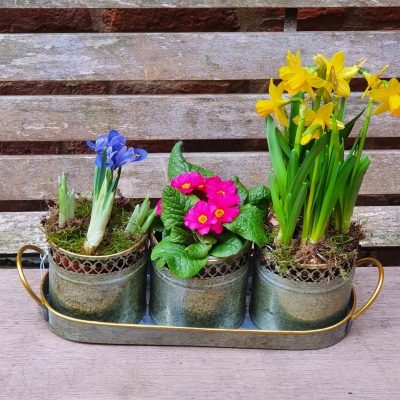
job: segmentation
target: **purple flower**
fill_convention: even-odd
[[[100,135],[97,139],[95,144],[90,141],[87,141],[89,148],[97,154],[95,161],[95,165],[99,168],[101,168],[104,148],[106,148],[106,154],[107,158],[106,163],[106,168],[110,168],[114,171],[116,169],[129,162],[135,162],[140,161],[146,158],[148,153],[144,150],[140,149],[127,148],[125,145],[126,141],[124,136],[115,130],[111,130],[107,137],[104,135]]]
[[[115,130],[111,130],[108,135],[108,137],[104,135],[100,135],[96,140],[95,144],[88,139],[87,144],[92,151],[99,155],[103,152],[104,148],[112,148],[113,152],[121,150],[125,145],[126,141],[124,135]]]
[[[111,147],[109,147],[107,148],[106,157],[107,157],[106,162],[106,168],[107,168],[111,167],[113,171],[116,168],[113,168],[113,157],[115,156],[116,152],[113,152]],[[96,157],[95,161],[95,165],[99,168],[101,168],[102,164],[103,154],[102,152]]]

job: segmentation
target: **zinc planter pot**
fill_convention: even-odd
[[[138,323],[144,315],[146,308],[146,274],[147,252],[147,235],[145,235],[129,249],[112,255],[102,256],[91,256],[72,253],[49,242],[49,303],[59,312],[70,317],[94,321],[128,323]]]
[[[356,260],[346,265],[339,267],[328,268],[327,265],[310,265],[293,268],[282,274],[278,274],[268,255],[269,249],[256,247],[254,254],[254,268],[252,282],[252,293],[250,309],[250,315],[257,328],[268,330],[309,330],[325,328],[339,322],[349,314],[351,305],[352,280],[356,266]],[[342,277],[341,270],[346,270],[346,276]]]
[[[248,242],[238,254],[225,258],[218,258],[210,257],[206,267],[201,270],[198,275],[185,279],[179,278],[171,274],[167,266],[158,270],[152,261],[150,301],[149,308],[152,319],[157,325],[214,328],[236,328],[240,326],[245,316],[248,269],[250,261],[251,242]]]

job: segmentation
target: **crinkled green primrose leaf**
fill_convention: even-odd
[[[172,274],[180,278],[188,278],[197,274],[206,264],[208,260],[208,256],[200,259],[192,259],[183,245],[172,243],[169,237],[164,237],[162,241],[155,246],[151,254],[151,260],[161,259],[156,264],[157,268],[162,268],[166,263]]]
[[[222,234],[220,239],[220,243],[219,243],[211,250],[210,254],[215,257],[223,258],[224,257],[228,257],[237,253],[241,250],[243,246],[242,242],[237,235],[231,232],[227,232],[226,234]]]
[[[194,243],[194,238],[192,232],[186,229],[181,228],[176,226],[175,226],[171,228],[170,238],[173,243],[176,243],[184,245],[188,245]]]
[[[248,194],[248,202],[252,205],[257,207],[265,211],[268,209],[271,203],[271,194],[270,189],[265,186],[260,184],[249,189]]]
[[[239,216],[234,219],[231,223],[227,223],[223,224],[227,229],[250,241],[254,242],[260,247],[264,246],[269,241],[264,231],[263,224],[263,220],[265,212],[250,204],[246,204],[246,205],[240,208],[240,212]]]
[[[165,186],[162,193],[162,213],[161,218],[164,224],[166,231],[170,229],[174,226],[183,226],[184,222],[183,218],[187,213],[195,204],[199,200],[197,196],[191,195],[185,195],[178,190],[170,186]]]
[[[182,154],[181,149],[182,145],[182,141],[178,141],[174,146],[170,154],[168,166],[168,176],[170,180],[186,172],[200,172],[203,177],[207,177],[216,175],[213,172],[192,164],[186,161]]]
[[[186,250],[191,258],[198,259],[203,259],[204,257],[208,257],[208,253],[212,246],[211,244],[207,245],[204,244],[200,242],[197,243],[193,244],[192,244],[187,247]]]

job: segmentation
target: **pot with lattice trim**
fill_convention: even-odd
[[[152,263],[150,302],[149,306],[150,314],[154,322],[159,325],[217,328],[236,328],[240,326],[245,316],[248,268],[250,262],[251,242],[246,242],[241,251],[234,255],[226,258],[209,257],[206,266],[200,270],[198,274],[190,278],[181,279],[173,275],[166,266],[159,269]]]
[[[254,254],[254,267],[252,281],[252,293],[250,307],[250,315],[257,328],[268,330],[309,330],[325,328],[339,322],[349,314],[352,303],[351,299],[354,273],[356,266],[356,254],[346,262],[341,265],[331,267],[326,264],[302,265],[291,267],[284,271],[277,267],[271,256],[271,250],[264,248],[255,247]],[[373,259],[369,259],[373,264],[377,261]],[[358,264],[364,263],[361,259]]]
[[[247,189],[236,176],[226,181],[213,172],[189,163],[183,156],[181,150],[182,142],[178,142],[172,149],[168,165],[168,175],[172,182],[163,188],[162,195],[155,211],[160,218],[153,225],[154,230],[160,233],[160,237],[152,249],[150,257],[153,262],[150,302],[150,313],[155,323],[164,325],[221,328],[237,328],[244,319],[249,253],[252,241],[262,246],[268,239],[264,231],[263,221],[270,203],[270,191],[263,184]]]
[[[75,254],[49,242],[49,302],[56,310],[65,315],[76,318],[95,321],[130,323],[138,323],[144,315],[146,308],[146,272],[147,250],[147,235],[143,235],[131,248],[112,255],[102,256],[94,256]]]

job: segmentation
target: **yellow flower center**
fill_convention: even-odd
[[[225,191],[221,190],[220,190],[215,193],[224,195],[227,193]]]
[[[182,188],[186,189],[190,188],[190,183],[184,183],[182,186]]]
[[[203,224],[207,222],[207,216],[203,214],[202,214],[198,217],[198,221]]]
[[[225,213],[223,209],[218,209],[215,211],[215,215],[217,218],[221,218]]]

